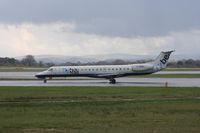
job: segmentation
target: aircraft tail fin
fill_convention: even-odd
[[[155,66],[161,68],[159,69],[163,69],[166,68],[169,58],[172,52],[176,51],[175,50],[171,51],[161,52],[159,56],[152,62]]]

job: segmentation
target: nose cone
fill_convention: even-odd
[[[42,72],[38,73],[35,75],[35,77],[40,78],[44,78],[44,76]]]

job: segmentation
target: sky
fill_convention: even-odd
[[[176,54],[186,56],[195,56],[196,58],[200,58],[199,50],[200,50],[200,0],[0,0],[0,57],[5,56],[12,57],[21,56],[29,54],[36,55],[59,55],[76,56],[93,55],[119,53],[142,55],[156,54],[161,51],[172,50],[176,49]]]

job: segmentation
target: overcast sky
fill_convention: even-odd
[[[148,54],[154,54],[164,50],[168,50],[175,49],[177,54],[186,55],[195,55],[199,58],[200,42],[200,0],[0,0],[0,56],[19,56],[29,54],[39,55],[42,54],[48,54],[77,56],[99,54],[121,53],[132,54],[139,54],[143,55]]]

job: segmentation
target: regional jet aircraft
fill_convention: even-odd
[[[51,67],[47,70],[39,73],[35,75],[37,78],[45,80],[44,81],[45,84],[47,82],[47,78],[51,79],[54,77],[87,77],[100,78],[104,78],[109,80],[111,84],[115,84],[116,82],[115,78],[133,75],[145,75],[154,73],[162,70],[166,67],[170,56],[173,51],[169,51],[165,52],[161,52],[159,56],[153,61],[147,63],[139,64],[119,65],[107,65],[87,66],[59,66]]]

